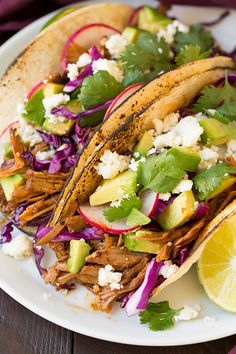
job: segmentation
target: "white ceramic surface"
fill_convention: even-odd
[[[203,342],[223,337],[236,333],[236,316],[223,311],[209,301],[199,285],[194,268],[180,280],[168,288],[160,295],[159,300],[169,300],[172,307],[180,307],[186,304],[192,305],[198,303],[202,306],[202,310],[198,319],[180,323],[170,330],[162,332],[152,332],[145,326],[139,324],[137,317],[128,318],[117,304],[111,314],[106,314],[93,311],[91,307],[92,296],[81,286],[69,295],[56,292],[51,286],[45,286],[38,274],[33,259],[18,261],[4,255],[0,252],[0,285],[2,289],[18,302],[37,314],[61,326],[82,334],[110,341],[137,345],[158,346],[179,345]],[[47,17],[46,16],[27,27],[14,36],[0,48],[0,74],[2,74],[8,65],[23,48],[26,43],[38,32]],[[218,16],[222,9],[205,9],[189,7],[175,7],[171,12],[186,23],[208,21]],[[214,34],[224,49],[231,50],[236,44],[236,38],[233,30],[236,22],[236,12],[232,11],[231,15],[218,25],[212,28]],[[206,315],[215,317],[217,321],[211,325],[205,324],[204,319]],[[126,1],[139,6],[143,1]],[[156,4],[153,0],[145,3]]]

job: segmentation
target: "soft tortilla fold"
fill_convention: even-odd
[[[0,110],[1,114],[0,125],[0,131],[3,131],[10,123],[16,119],[16,111],[17,103],[22,102],[28,93],[35,85],[49,76],[62,71],[61,64],[61,57],[63,48],[69,38],[76,30],[85,25],[93,23],[103,23],[122,31],[127,24],[128,19],[133,9],[132,7],[126,4],[112,3],[105,3],[103,4],[91,5],[77,10],[71,13],[57,21],[44,30],[30,42],[24,50],[9,67],[3,76],[0,82]]]
[[[153,127],[152,120],[155,118],[164,119],[166,115],[188,105],[198,94],[204,86],[215,83],[220,77],[224,76],[226,68],[229,71],[235,68],[235,64],[231,58],[218,56],[214,58],[202,60],[190,63],[167,73],[149,83],[134,94],[119,106],[99,128],[84,149],[73,170],[61,194],[60,200],[50,221],[50,226],[53,226],[60,221],[65,219],[73,210],[73,205],[80,204],[88,201],[89,197],[95,190],[101,179],[94,167],[99,161],[105,150],[115,151],[120,154],[124,154],[131,147],[136,143],[142,132]]]

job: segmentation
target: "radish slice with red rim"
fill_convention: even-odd
[[[27,95],[26,98],[29,99],[40,89],[44,87],[45,85],[43,81],[40,82],[31,89]]]
[[[136,229],[138,228],[136,227],[129,227],[126,223],[126,219],[124,219],[112,222],[108,222],[103,214],[104,211],[107,206],[108,205],[97,206],[93,207],[88,204],[90,203],[88,203],[79,207],[79,211],[81,215],[88,224],[106,232],[113,234],[122,234],[127,233]]]
[[[110,37],[115,34],[120,33],[118,30],[110,26],[100,23],[93,23],[95,24],[90,24],[82,27],[75,32],[68,40],[63,50],[61,63],[64,70],[66,70],[68,62],[67,57],[68,59],[68,53],[73,46],[74,44],[79,46],[85,52],[89,50],[92,46],[95,46],[99,44],[101,39],[105,36],[109,38]]]
[[[129,18],[128,22],[128,26],[135,26],[137,25],[139,12],[144,8],[144,5],[140,6],[135,9],[134,9]]]
[[[113,111],[122,103],[129,97],[133,94],[144,85],[140,83],[136,83],[128,87],[124,90],[116,97],[112,103],[108,108],[104,117],[104,121],[111,113]]]
[[[147,189],[147,190],[143,192],[141,196],[142,206],[140,210],[142,213],[151,218],[151,217],[155,215],[156,208],[158,203],[158,198],[159,194],[155,192],[150,189]]]

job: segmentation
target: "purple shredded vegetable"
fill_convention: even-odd
[[[208,212],[210,208],[205,204],[204,203],[200,203],[197,208],[193,216],[192,217],[193,220],[199,220],[203,218]]]
[[[79,118],[80,117],[79,113],[74,113],[69,110],[66,106],[62,105],[57,107],[56,107],[51,110],[51,114],[56,114],[64,117],[68,119],[74,120]]]
[[[91,127],[89,126],[82,128],[79,126],[78,122],[76,122],[75,129],[76,134],[78,139],[77,141],[84,146],[85,146],[88,140],[90,132],[91,132]]]
[[[126,305],[128,301],[131,296],[131,294],[126,294],[122,299],[121,301],[120,308],[125,308]]]
[[[62,138],[60,138],[50,133],[47,133],[43,131],[37,130],[43,140],[44,143],[52,147],[57,149],[58,148],[63,144]]]
[[[63,144],[55,153],[51,161],[49,166],[48,173],[52,174],[56,173],[60,171],[62,167],[62,162],[68,158],[72,152],[73,150],[72,144],[68,141],[68,142]]]
[[[236,86],[236,74],[232,73],[233,74],[229,74],[227,75],[229,83],[232,85]],[[219,79],[215,85],[218,86],[224,83],[225,81],[225,77],[223,77]]]
[[[155,287],[157,283],[158,276],[161,268],[164,264],[164,262],[157,262],[155,258],[153,258],[149,263],[146,270],[145,275],[143,282],[139,288],[134,292],[129,299],[125,307],[126,312],[128,316],[136,315],[137,314],[142,311],[146,309],[150,295],[152,291]]]
[[[179,258],[179,266],[180,266],[184,263],[187,258],[189,254],[189,249],[186,247],[184,248],[180,251]]]
[[[38,226],[48,224],[46,223],[50,220],[51,214],[51,212],[49,212],[45,214],[27,223],[28,226]]]
[[[89,53],[92,58],[93,61],[95,61],[101,58],[103,58],[103,56],[100,52],[96,46],[92,46],[89,50]]]
[[[172,203],[176,197],[176,195],[172,195],[169,199],[168,201],[164,201],[159,199],[158,200],[155,211],[153,213],[152,218],[154,219],[164,211],[168,205]]]
[[[0,244],[2,244],[10,242],[12,238],[12,236],[11,234],[13,230],[14,223],[13,219],[10,219],[2,226],[0,236]]]
[[[30,151],[26,150],[21,154],[21,156],[22,158],[27,161],[27,162],[31,167],[34,171],[41,171],[48,170],[49,167],[51,162],[50,160],[36,160],[36,159]]]
[[[62,166],[61,171],[65,171],[75,166],[75,164],[77,160],[80,155],[81,154],[77,153],[75,154],[70,156],[65,160],[62,162]]]
[[[41,263],[45,253],[43,248],[38,247],[34,246],[33,245],[33,250],[35,263],[38,270],[41,276],[45,271],[45,270],[41,265]]]
[[[103,231],[97,230],[96,228],[92,227],[88,227],[83,230],[83,231],[71,233],[67,231],[63,230],[51,241],[54,242],[69,241],[83,238],[88,240],[91,239],[100,239],[104,238],[104,234]],[[49,227],[45,226],[43,227],[39,227],[36,236],[38,240],[39,240],[45,236],[48,232],[52,230],[52,227]]]

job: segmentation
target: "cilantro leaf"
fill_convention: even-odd
[[[165,152],[157,156],[155,155],[150,157],[144,162],[139,164],[138,171],[138,183],[142,185],[145,189],[149,188],[156,192],[164,193],[171,192],[177,185],[184,176],[185,173],[178,161],[172,154],[166,154]]]
[[[226,75],[224,86],[220,87],[217,87],[213,85],[205,87],[202,91],[199,98],[194,106],[194,112],[203,112],[209,109],[215,109],[218,111],[214,114],[214,118],[218,119],[222,121],[227,121],[225,120],[231,121],[236,119],[236,88],[230,84]]]
[[[193,24],[190,28],[189,32],[185,33],[181,32],[178,32],[175,37],[175,47],[177,51],[178,54],[182,48],[187,45],[192,45],[196,46],[196,45],[200,46],[201,50],[201,52],[204,52],[212,48],[214,41],[212,36],[210,32],[205,30],[202,26],[198,24]]]
[[[185,45],[185,46],[181,48],[179,53],[176,57],[176,64],[179,66],[186,63],[197,60],[203,59],[208,57],[211,52],[210,50],[201,53],[201,48],[199,45],[195,45],[189,44],[191,45]]]
[[[221,182],[231,174],[232,174],[236,173],[236,169],[235,167],[231,167],[228,163],[221,163],[203,171],[198,174],[193,178],[194,188],[199,192],[198,196],[201,201],[206,199],[221,183]]]
[[[131,84],[140,83],[147,83],[151,81],[160,75],[160,71],[153,71],[146,73],[136,69],[132,70],[129,70],[125,73],[123,83],[124,86],[127,87],[131,85]]]
[[[156,35],[152,34],[148,32],[142,31],[139,35],[137,40],[135,44],[128,45],[124,51],[121,56],[121,60],[126,71],[131,70],[137,70],[140,72],[145,73],[155,71],[159,72],[163,70],[166,71],[170,69],[171,65],[169,55],[170,48],[168,44],[162,39],[158,40]]]
[[[41,126],[43,125],[45,113],[45,110],[42,102],[44,97],[43,89],[39,89],[28,101],[25,106],[24,109],[26,113],[21,114],[26,120],[30,121],[36,125]]]
[[[140,211],[138,209],[134,208],[133,208],[129,214],[127,218],[127,222],[126,222],[128,226],[140,226],[145,225],[151,222],[151,219]]]
[[[174,325],[174,316],[178,314],[180,311],[180,309],[176,310],[170,308],[169,303],[168,301],[161,301],[163,302],[155,303],[148,303],[147,309],[139,314],[140,323],[143,324],[148,324],[150,330],[155,331],[161,331],[169,329],[173,327]]]
[[[133,195],[131,195],[126,198],[122,198],[118,203],[118,206],[113,206],[109,207],[104,210],[103,214],[108,221],[111,222],[122,219],[128,216],[132,210],[133,208],[138,209],[141,207],[141,201],[137,196]]]
[[[106,71],[101,70],[94,74],[88,77],[83,81],[80,94],[78,96],[79,101],[83,105],[85,109],[96,106],[106,101],[111,98],[115,97],[122,91],[123,87],[115,78]]]

